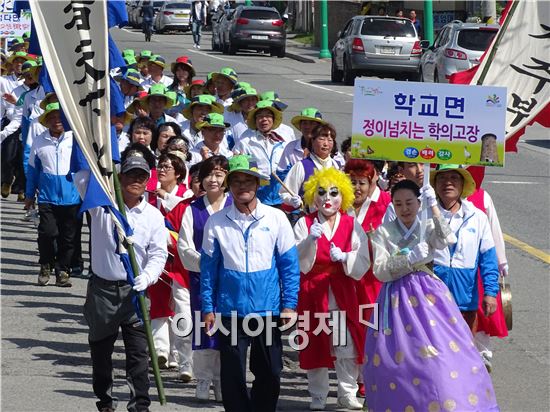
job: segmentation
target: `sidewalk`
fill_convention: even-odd
[[[319,57],[320,47],[313,46],[295,41],[293,39],[297,34],[288,34],[286,44],[286,57],[295,60],[305,63],[324,63],[329,62],[330,64],[330,59],[320,59]]]

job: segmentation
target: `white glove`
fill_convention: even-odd
[[[428,258],[429,254],[429,245],[425,242],[420,242],[411,250],[407,256],[407,259],[410,265],[412,266]]]
[[[508,273],[509,267],[507,263],[502,263],[498,265],[500,275],[503,277],[507,277],[508,275]]]
[[[302,204],[302,200],[301,197],[296,195],[297,196],[292,196],[289,200],[290,205],[296,209],[300,208]]]
[[[153,283],[147,273],[143,273],[138,276],[134,278],[134,284],[133,289],[137,292],[141,292],[147,289]]]
[[[315,240],[319,239],[322,235],[323,233],[323,229],[321,224],[319,223],[317,218],[315,218],[313,223],[310,228],[310,232],[309,237],[310,237],[314,240]]]
[[[330,257],[333,262],[345,262],[347,259],[347,255],[349,254],[342,252],[342,251],[339,247],[335,246],[331,241],[330,248]]]
[[[428,207],[432,207],[437,205],[437,200],[435,192],[433,188],[430,184],[423,186],[420,190],[421,195],[420,198]]]

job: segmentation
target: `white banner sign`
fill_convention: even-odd
[[[352,130],[352,157],[359,158],[431,163],[498,166],[504,166],[504,145],[505,139],[504,124],[506,105],[506,88],[463,85],[439,84],[429,84],[409,82],[357,79],[355,83]]]
[[[507,29],[503,31],[501,40],[493,59],[490,58],[493,47],[499,36],[496,36],[484,60],[480,65],[470,84],[476,84],[488,64],[488,70],[482,83],[483,85],[506,86],[508,91],[506,122],[506,135],[511,136],[535,117],[546,105],[550,104],[550,3],[546,1],[538,1],[520,0],[517,4],[508,25]]]
[[[107,193],[111,193],[108,177],[112,174],[110,134],[110,111],[107,10],[106,0],[92,1],[88,0],[74,1],[45,1],[31,0],[30,5],[45,64],[62,108],[68,120],[76,138],[94,173]]]
[[[17,13],[0,13],[0,37],[18,37],[22,36],[26,32],[31,32],[31,14],[28,12],[22,12],[20,17]]]

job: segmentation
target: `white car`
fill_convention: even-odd
[[[499,29],[498,24],[488,24],[466,23],[459,21],[454,21],[444,26],[436,38],[433,45],[424,50],[421,59],[420,67],[421,75],[421,81],[441,83],[448,83],[450,76],[454,73],[467,70],[480,63],[480,58],[491,43]]]
[[[161,33],[170,30],[189,31],[191,28],[191,2],[179,1],[175,2],[170,2],[164,4],[156,15],[154,22],[154,28],[157,33]]]

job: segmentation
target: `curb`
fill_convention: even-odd
[[[305,57],[299,54],[286,51],[285,53],[285,57],[287,57],[291,59],[305,63],[316,63],[316,60],[308,57]]]

